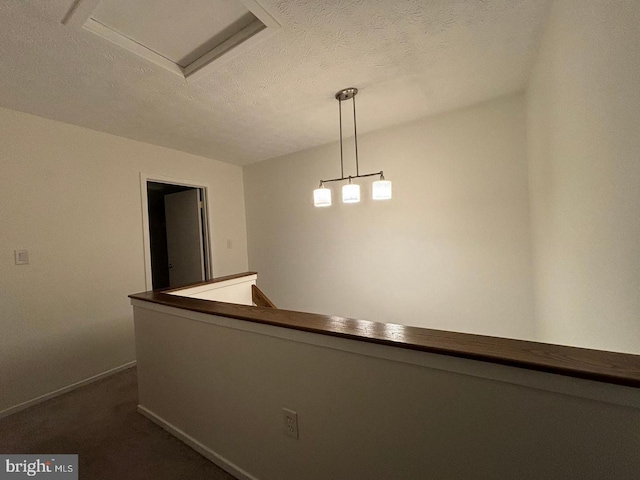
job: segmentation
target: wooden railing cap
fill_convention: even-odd
[[[402,348],[488,362],[632,387],[640,388],[640,355],[629,354],[471,334],[452,332],[300,312],[217,302],[177,296],[156,291],[129,295],[134,299],[202,313],[227,317],[264,324]]]

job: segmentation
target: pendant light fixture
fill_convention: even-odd
[[[349,180],[347,184],[343,185],[342,190],[342,199],[343,203],[356,203],[360,201],[360,185],[353,183],[351,179],[375,176],[379,176],[379,180],[372,183],[372,200],[384,200],[392,198],[392,194],[391,181],[385,180],[384,176],[382,171],[375,173],[359,174],[356,113],[355,97],[359,89],[351,87],[341,90],[334,95],[339,103],[340,147],[341,177],[327,180],[321,180],[319,188],[314,190],[314,206],[319,207],[331,206],[331,190],[325,187],[325,183]],[[354,137],[356,172],[356,176],[344,176],[343,134],[342,123],[342,102],[347,100],[352,100],[353,106]]]

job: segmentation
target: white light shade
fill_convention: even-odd
[[[347,184],[342,187],[342,195],[343,203],[356,203],[360,201],[360,186],[356,184]]]
[[[322,187],[314,190],[314,206],[318,207],[322,207],[331,206],[332,202],[331,201],[331,190],[324,187]]]
[[[392,198],[392,182],[387,180],[379,180],[372,183],[372,196],[373,200],[383,200]]]

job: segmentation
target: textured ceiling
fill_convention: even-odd
[[[61,24],[75,0],[0,0],[0,106],[240,165],[247,164],[337,140],[337,103],[333,96],[337,90],[351,86],[358,87],[358,132],[362,133],[523,90],[537,50],[537,44],[547,16],[549,0],[260,0],[260,4],[283,26],[273,35],[193,80],[185,80],[81,28]],[[188,9],[189,0],[175,0]]]

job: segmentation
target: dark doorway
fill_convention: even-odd
[[[181,192],[192,191],[197,195],[201,204],[203,200],[202,189],[189,186],[147,181],[147,193],[151,266],[152,282],[152,288],[156,289],[180,286],[209,278],[208,261],[206,257],[207,249],[202,247],[206,244],[206,224],[204,216],[204,210],[200,208],[202,230],[196,234],[202,236],[198,254],[200,259],[202,272],[201,276],[197,273],[192,275],[190,280],[185,280],[176,285],[175,276],[172,284],[170,257],[170,242],[167,235],[167,219],[165,203],[165,197]]]

